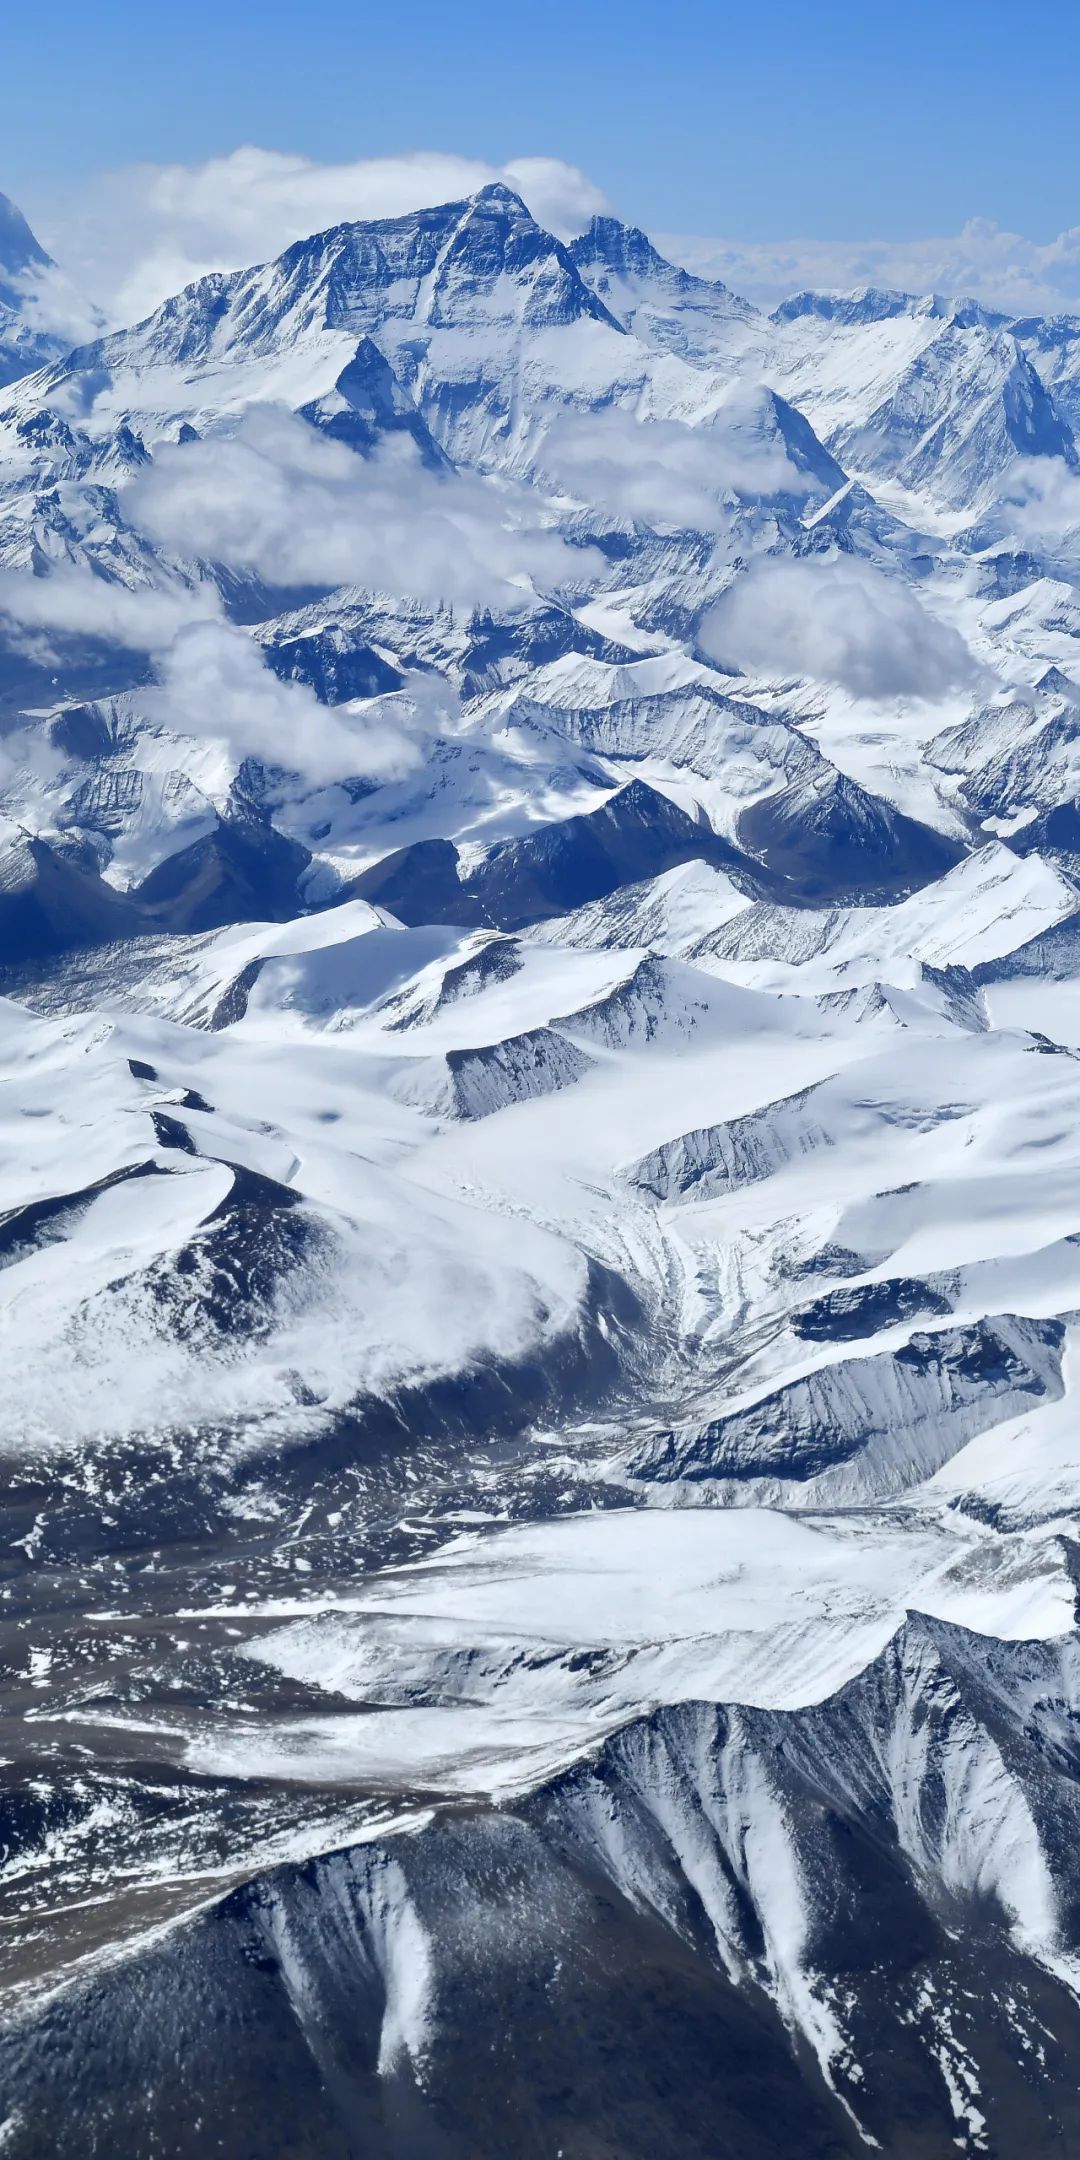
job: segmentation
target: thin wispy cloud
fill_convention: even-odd
[[[562,418],[547,433],[537,460],[546,479],[573,498],[602,508],[610,514],[655,529],[667,528],[719,533],[729,525],[732,499],[807,493],[807,483],[780,446],[757,433],[757,402],[752,391],[733,385],[732,395],[712,414],[710,426],[694,428],[676,421],[641,419],[620,409]]]
[[[663,235],[657,241],[672,259],[699,275],[714,278],[768,308],[802,290],[846,292],[866,287],[976,299],[989,309],[1012,313],[1080,311],[1080,225],[1065,229],[1046,242],[1037,242],[976,216],[958,234],[894,240],[835,241],[813,238],[752,242],[734,239]]]

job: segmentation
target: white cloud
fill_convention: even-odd
[[[225,622],[215,588],[130,591],[85,572],[62,568],[43,578],[10,571],[0,572],[0,618],[17,639],[21,631],[43,658],[49,656],[49,634],[96,638],[148,656],[154,664],[157,684],[140,694],[144,712],[152,723],[182,735],[226,741],[237,760],[255,754],[317,786],[352,777],[383,779],[400,775],[419,762],[419,741],[433,723],[422,699],[404,694],[381,702],[375,714],[350,715],[322,705],[307,686],[280,681],[264,663],[260,647],[245,632]],[[0,783],[8,785],[13,773],[2,766]]]
[[[533,156],[513,159],[493,171],[489,177],[503,181],[523,198],[538,223],[561,239],[567,240],[582,232],[594,216],[610,212],[611,205],[603,191],[578,167],[554,158]]]
[[[974,680],[976,664],[958,632],[929,615],[906,585],[851,557],[761,560],[735,582],[703,621],[700,633],[701,650],[718,663],[773,676],[797,676],[833,682],[857,697],[933,699]]]
[[[535,585],[583,584],[604,566],[598,553],[573,547],[556,532],[537,523],[537,498],[524,489],[424,466],[409,436],[394,436],[365,459],[280,407],[258,407],[231,437],[165,446],[125,490],[125,511],[151,538],[179,556],[220,563],[280,586],[351,585],[442,603],[514,609],[528,604]],[[319,785],[352,776],[395,777],[417,763],[419,742],[434,723],[423,694],[381,700],[372,719],[323,706],[308,687],[277,679],[251,638],[225,620],[216,586],[127,588],[62,565],[45,578],[0,570],[0,618],[44,651],[57,635],[99,639],[151,657],[159,683],[144,699],[149,718],[177,733],[226,740],[237,758],[257,754]]]
[[[989,308],[1016,314],[1080,310],[1080,227],[1069,228],[1043,244],[1002,229],[988,219],[974,218],[956,235],[893,241],[874,240],[843,242],[809,239],[755,243],[724,239],[660,236],[657,243],[672,258],[700,275],[717,278],[767,308],[801,290],[844,291],[872,287],[973,298]]]
[[[539,221],[564,237],[582,229],[594,213],[608,207],[600,190],[577,168],[555,159],[528,156],[501,166],[445,153],[422,152],[334,165],[248,145],[199,165],[142,165],[105,175],[81,189],[77,200],[55,202],[38,218],[53,254],[119,325],[138,320],[183,285],[212,270],[233,270],[273,257],[295,241],[343,221],[390,217],[464,197],[499,179],[520,192]]]
[[[94,306],[54,263],[31,263],[10,280],[10,290],[17,303],[22,320],[34,335],[54,337],[72,346],[91,340],[99,334],[103,326],[101,317]]]
[[[1002,480],[1001,500],[1006,507],[1008,526],[1022,538],[1059,539],[1080,527],[1080,473],[1060,458],[1039,457],[1016,460]]]
[[[279,680],[262,662],[260,650],[248,636],[221,621],[199,620],[186,625],[173,640],[159,663],[160,684],[144,701],[149,720],[178,734],[224,739],[238,760],[250,755],[298,774],[316,786],[355,776],[381,780],[400,776],[420,763],[421,747],[407,724],[413,715],[398,699],[394,708],[398,724],[387,723],[388,700],[381,702],[377,719],[324,707],[307,686]]]
[[[392,436],[363,458],[280,407],[253,407],[234,436],[160,447],[154,460],[126,490],[126,509],[153,539],[181,555],[219,562],[282,586],[349,585],[404,594],[429,602],[512,607],[527,604],[534,580],[545,587],[584,582],[602,567],[600,560],[537,523],[535,497],[469,473],[439,473],[425,468],[409,436]]]
[[[806,483],[780,444],[760,432],[760,399],[752,389],[736,385],[704,426],[694,428],[673,420],[641,420],[621,409],[559,419],[545,437],[539,462],[546,477],[576,498],[648,527],[669,527],[709,533],[727,529],[732,497],[760,498],[783,492],[805,495]]]
[[[191,592],[146,587],[132,590],[72,567],[60,566],[46,577],[0,569],[0,616],[29,630],[54,631],[105,640],[129,650],[150,654],[163,650],[182,627],[195,618],[216,616],[221,611],[217,593],[211,586]]]

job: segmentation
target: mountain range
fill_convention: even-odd
[[[501,183],[464,201],[311,235],[271,262],[199,279],[138,324],[64,337],[58,270],[0,197],[0,1289],[5,1379],[1,1897],[7,1921],[0,2136],[4,2160],[545,2157],[1066,2155],[1077,2144],[1080,2034],[1080,1450],[1075,1421],[1080,1202],[1080,319],[1013,319],[957,297],[798,293],[768,316],[608,215],[561,242]]]

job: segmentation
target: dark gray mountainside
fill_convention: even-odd
[[[823,1706],[786,1715],[688,1702],[623,1729],[582,1763],[511,1808],[447,1810],[429,1825],[264,1875],[90,1984],[77,1982],[23,2021],[3,2044],[14,2160],[193,2156],[211,2147],[229,2160],[487,2160],[503,2154],[646,2157],[670,2149],[706,2160],[837,2160],[872,2146],[898,2160],[941,2160],[956,2149],[1059,2156],[1080,2137],[1080,2105],[1072,2073],[1080,2029],[1068,1958],[1078,1949],[1076,1662],[1071,1645],[994,1647],[958,1629],[913,1620],[859,1678]],[[1056,1948],[1024,1937],[1023,1826],[1029,1808],[1041,1829],[1066,1919]],[[961,1831],[959,1777],[997,1780],[997,1814]],[[1000,1842],[1010,1807],[1012,1865]]]

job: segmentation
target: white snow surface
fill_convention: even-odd
[[[951,302],[891,295],[807,296],[770,318],[599,233],[567,254],[504,188],[415,218],[336,228],[249,270],[199,281],[144,321],[8,384],[0,413],[0,629],[3,633],[0,905],[123,909],[0,1002],[1,1307],[6,1447],[21,1473],[212,1445],[221,1464],[276,1461],[366,1415],[400,1419],[403,1451],[430,1440],[439,1402],[504,1404],[496,1437],[549,1468],[559,1502],[540,1520],[473,1526],[421,1561],[245,1608],[246,1659],[354,1707],[178,1730],[198,1770],[464,1795],[520,1791],[644,1709],[699,1698],[784,1709],[826,1700],[878,1656],[914,1612],[1008,1641],[1066,1636],[1075,1604],[1064,1548],[1080,1514],[1076,1316],[1080,1309],[1080,892],[1075,836],[1080,651],[1068,366],[1013,329]],[[896,1764],[895,1802],[912,1864],[1008,1899],[1017,1935],[1051,1957],[1053,1903],[1036,1830],[981,1742],[933,1855],[922,1847],[915,1772]],[[382,2067],[423,2058],[426,1958],[421,1925],[392,1875],[370,1884],[371,1943],[387,1988]],[[826,2062],[836,2049],[802,1973],[797,1883],[768,1919],[776,1987]],[[265,1258],[286,1219],[304,1234],[221,1326],[213,1254],[235,1215]],[[213,866],[240,826],[292,865],[245,899]],[[208,624],[247,668],[239,710],[186,664]],[[774,1890],[787,1858],[766,1793],[742,1792]],[[190,851],[180,917],[159,882]],[[305,756],[331,718],[343,766]]]
[[[610,1511],[539,1525],[466,1533],[430,1560],[373,1578],[363,1591],[283,1624],[249,1644],[246,1655],[366,1707],[323,1727],[313,1720],[194,1745],[191,1759],[202,1768],[297,1777],[392,1780],[421,1776],[446,1792],[514,1790],[634,1714],[655,1704],[703,1698],[785,1709],[826,1699],[875,1657],[913,1609],[1006,1637],[1054,1636],[1071,1625],[1072,1591],[1053,1539],[1035,1533],[1006,1559],[995,1540],[971,1525],[880,1514],[795,1519],[772,1510],[689,1510],[667,1513]]]

